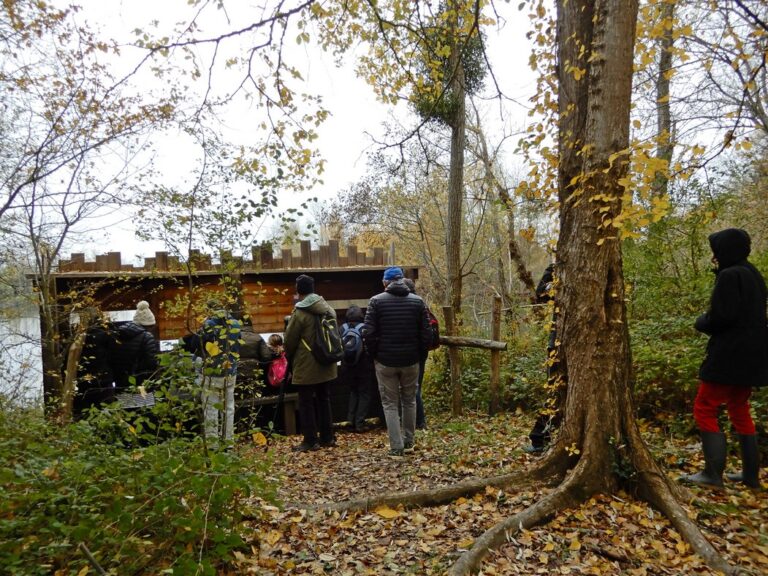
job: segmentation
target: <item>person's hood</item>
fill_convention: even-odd
[[[328,309],[328,305],[320,295],[314,293],[308,295],[296,304],[296,308],[301,309],[316,314],[323,314]]]
[[[385,291],[394,295],[399,296],[406,296],[411,293],[410,289],[408,287],[405,283],[403,278],[399,279],[391,282],[386,286]]]
[[[719,270],[732,266],[746,260],[750,253],[751,249],[751,239],[748,233],[744,229],[730,228],[711,234],[708,238],[711,249],[714,256],[717,260]]]
[[[120,323],[115,326],[115,332],[118,339],[122,341],[126,341],[130,340],[146,331],[144,327],[132,321],[127,321],[129,322]]]

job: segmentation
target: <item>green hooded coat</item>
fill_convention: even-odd
[[[315,316],[323,314],[328,311],[334,312],[330,305],[320,296],[314,293],[306,296],[300,301],[296,305],[284,333],[284,343],[286,354],[291,364],[292,376],[292,383],[296,385],[308,385],[331,381],[337,378],[337,364],[325,365],[318,363],[311,351],[315,338]]]

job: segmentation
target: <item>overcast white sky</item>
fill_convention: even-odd
[[[327,162],[323,185],[311,194],[324,198],[330,198],[359,179],[366,169],[365,152],[373,146],[368,133],[381,137],[383,123],[393,110],[376,102],[371,88],[362,80],[356,78],[350,65],[339,70],[330,57],[316,48],[310,53],[305,52],[303,74],[309,91],[322,94],[324,104],[332,114],[320,128],[319,148]],[[488,31],[489,53],[497,80],[506,95],[523,104],[527,103],[534,90],[534,77],[528,66],[530,50],[525,34],[528,26],[528,15],[517,10],[517,4],[503,1],[497,2],[497,7],[505,21],[500,32]],[[149,18],[170,23],[180,20],[189,10],[187,0],[76,0],[83,7],[82,18],[101,23],[106,34],[127,43],[133,40],[132,29],[146,27]],[[129,218],[109,228],[109,237],[100,239],[98,245],[82,245],[74,248],[91,255],[121,249],[127,262],[129,254],[149,256],[164,247],[158,243],[141,243],[134,239],[135,218]],[[178,138],[169,138],[160,144],[164,164],[169,175],[176,169],[180,177],[189,171],[185,164],[189,157]],[[504,107],[509,117],[504,127],[497,113],[486,118],[490,129],[520,129],[526,121],[525,108],[508,102]],[[225,119],[234,140],[248,137],[248,126],[242,120],[243,112],[234,110],[232,116]],[[137,55],[126,48],[120,66],[131,66]],[[295,197],[286,199],[286,205],[296,205],[299,201]],[[509,164],[515,162],[511,155],[514,144],[509,142]],[[244,10],[247,4],[238,0],[237,7]],[[230,18],[238,25],[237,15],[230,14]]]

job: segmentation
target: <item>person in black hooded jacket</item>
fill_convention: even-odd
[[[709,235],[709,242],[713,255],[716,277],[708,311],[696,319],[695,328],[709,336],[705,358],[699,370],[699,389],[694,403],[693,414],[700,432],[705,461],[705,469],[699,473],[683,476],[682,480],[698,484],[722,486],[727,452],[726,438],[719,428],[717,417],[720,406],[726,405],[730,420],[739,437],[742,460],[742,473],[728,474],[728,478],[755,488],[759,487],[759,469],[756,430],[750,412],[749,400],[752,388],[768,384],[768,322],[766,308],[768,294],[765,281],[760,273],[747,259],[751,249],[751,238],[743,229],[730,228]]]
[[[131,386],[130,377],[135,377],[135,385],[140,385],[151,376],[158,366],[157,355],[159,348],[154,336],[142,326],[132,321],[125,322],[114,322],[111,327],[112,337],[110,341],[108,353],[116,388],[125,388]]]

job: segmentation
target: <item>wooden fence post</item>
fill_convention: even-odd
[[[500,405],[499,391],[500,385],[500,351],[492,349],[491,352],[489,403],[489,415],[493,416],[499,411]],[[491,339],[499,342],[501,333],[501,317],[502,299],[498,295],[494,297],[492,315],[492,332]]]
[[[452,395],[452,416],[460,416],[463,411],[463,406],[460,369],[459,364],[460,352],[458,348],[453,346],[448,349],[448,354],[450,370],[450,376]],[[451,306],[443,306],[443,312],[447,333],[452,336],[456,336],[455,331],[453,310]]]

